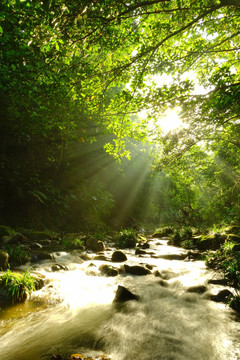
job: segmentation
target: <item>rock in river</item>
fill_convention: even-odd
[[[127,256],[121,251],[119,250],[117,250],[113,252],[112,257],[112,261],[115,262],[123,262],[127,260]]]
[[[95,252],[99,252],[103,250],[104,250],[105,247],[103,242],[97,239],[93,238],[90,238],[86,240],[86,248],[90,250]]]
[[[107,264],[104,264],[100,266],[99,269],[101,273],[107,276],[117,276],[118,274],[118,270],[111,266]]]
[[[124,287],[120,285],[118,285],[117,291],[114,300],[114,302],[123,302],[131,300],[138,300],[139,298],[140,297],[134,294]]]
[[[137,265],[133,266],[129,266],[125,264],[124,267],[125,272],[133,275],[138,275],[142,276],[143,275],[147,275],[151,273],[151,271],[142,266]]]

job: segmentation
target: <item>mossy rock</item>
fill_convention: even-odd
[[[110,277],[114,277],[118,275],[118,270],[110,265],[106,264],[104,264],[99,267],[100,272],[105,275]]]
[[[32,240],[39,241],[46,239],[55,239],[57,238],[56,234],[53,233],[48,231],[40,231],[30,230],[26,230],[22,232],[29,240],[34,241]]]
[[[171,235],[172,233],[173,235],[174,229],[171,227],[164,227],[162,228],[156,229],[152,235],[153,238],[159,238]]]
[[[225,241],[226,240],[226,236],[223,235],[218,233],[215,233],[215,234],[199,236],[195,237],[196,245],[199,250],[215,250],[219,249],[220,245],[222,245]]]

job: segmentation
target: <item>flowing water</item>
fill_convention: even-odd
[[[103,261],[81,261],[77,254],[55,253],[57,263],[68,265],[69,271],[50,272],[50,263],[45,261],[37,265],[35,270],[45,276],[47,285],[42,289],[36,292],[23,304],[0,309],[0,360],[31,360],[50,359],[49,354],[60,354],[66,356],[72,353],[81,353],[87,356],[96,356],[105,353],[115,360],[240,360],[240,324],[235,313],[223,304],[210,301],[203,295],[187,292],[188,286],[203,285],[216,276],[214,272],[207,269],[202,261],[167,260],[159,257],[163,255],[184,253],[183,249],[167,246],[167,240],[152,240],[148,255],[137,258],[131,250],[125,251],[128,257],[127,264],[148,264],[153,266],[153,271],[158,270],[165,279],[163,283],[160,278],[153,275],[141,276],[122,274],[115,277],[103,277],[98,270]],[[129,301],[121,306],[113,301],[119,283],[139,296],[139,301]],[[209,291],[217,293],[222,287],[208,284]],[[105,254],[110,257],[112,250]],[[120,262],[112,265],[120,267]]]

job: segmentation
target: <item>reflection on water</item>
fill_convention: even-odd
[[[119,275],[115,277],[101,277],[98,268],[103,262],[97,261],[78,263],[75,257],[65,253],[59,254],[58,261],[69,265],[70,271],[50,272],[48,263],[42,263],[37,270],[46,276],[48,285],[41,290],[35,292],[31,299],[24,303],[0,311],[1,326],[0,335],[0,359],[9,360],[36,360],[47,357],[42,356],[60,351],[61,354],[82,353],[89,356],[98,352],[104,352],[112,356],[113,360],[204,360],[236,360],[240,358],[240,346],[235,340],[240,329],[239,323],[231,319],[231,311],[222,304],[210,302],[198,294],[186,293],[187,286],[202,285],[213,275],[201,261],[196,262],[172,261],[156,258],[136,258],[130,250],[128,256],[128,264],[143,263],[152,265],[155,270],[164,271],[168,286],[164,287],[159,284],[159,279],[153,275],[143,276]],[[118,283],[122,284],[140,297],[140,301],[131,301],[121,306],[112,303]],[[167,246],[163,240],[158,246],[156,240],[151,246],[156,254],[182,253],[182,249]],[[91,273],[89,266],[91,262]]]

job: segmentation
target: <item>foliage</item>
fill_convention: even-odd
[[[239,162],[240,158],[239,131],[239,5],[236,0],[154,1],[130,0],[126,3],[114,0],[92,1],[63,0],[38,2],[29,0],[19,1],[3,0],[0,7],[0,41],[1,45],[0,88],[0,163],[1,168],[0,191],[0,220],[14,226],[24,221],[23,226],[42,227],[84,227],[88,230],[96,225],[102,228],[115,200],[109,188],[111,173],[107,179],[96,172],[100,168],[104,169],[110,158],[107,154],[122,162],[133,155],[130,145],[142,142],[151,147],[151,157],[156,156],[155,168],[162,170],[156,181],[149,176],[141,188],[138,201],[128,213],[136,223],[169,224],[175,222],[195,226],[203,222],[210,226],[223,220],[227,222],[239,221],[240,186],[239,177]],[[164,112],[171,108],[177,108],[185,126],[165,134],[159,125],[159,118],[164,118]],[[141,202],[147,190],[155,190],[149,201]],[[94,160],[100,164],[98,168],[91,165]],[[96,153],[102,155],[100,161],[96,161]],[[148,205],[148,211],[144,212],[143,205]],[[143,109],[146,116],[141,115]]]
[[[240,284],[240,255],[238,251],[233,251],[233,243],[226,242],[215,252],[209,251],[206,256],[206,263],[208,267],[214,268],[222,271],[225,277],[229,282],[234,287],[238,288]]]
[[[12,246],[8,245],[6,245],[5,244],[4,249],[9,255],[9,262],[10,262],[12,266],[16,266],[26,264],[30,259],[30,253],[28,250],[24,250],[21,246],[21,245]]]
[[[207,252],[206,257],[206,263],[208,267],[213,268],[219,270],[223,273],[224,277],[228,281],[229,285],[234,287],[235,290],[229,301],[229,305],[236,311],[240,311],[240,295],[239,291],[240,285],[240,256],[239,251],[234,250],[234,243],[229,242],[225,242],[216,252],[210,252],[212,251]]]
[[[181,244],[182,239],[180,233],[181,232],[177,229],[175,229],[173,235],[171,236],[170,243],[176,246],[180,246]]]
[[[166,226],[164,227],[163,227],[155,229],[152,235],[154,237],[162,237],[171,235],[174,231],[173,227]]]
[[[85,236],[82,237],[80,236],[76,237],[70,238],[64,238],[62,241],[62,242],[64,246],[67,250],[76,249],[84,249],[84,240]]]
[[[0,240],[1,240],[3,236],[8,236],[15,233],[15,229],[14,231],[11,227],[3,225],[0,225]]]
[[[137,242],[137,238],[136,233],[134,229],[124,229],[120,231],[116,239],[116,244],[118,248],[133,248],[135,247]]]
[[[195,240],[189,239],[181,241],[181,247],[185,248],[186,249],[196,249],[196,245],[194,241]]]
[[[176,246],[180,246],[186,249],[196,249],[197,247],[197,239],[196,234],[200,230],[185,226],[174,230],[172,235],[170,238],[171,245],[172,244]]]
[[[12,303],[15,303],[24,301],[31,293],[31,292],[35,290],[35,280],[30,274],[28,270],[23,274],[18,273],[14,273],[8,269],[6,272],[4,272],[0,279],[1,288],[2,286],[6,291],[8,296]]]

